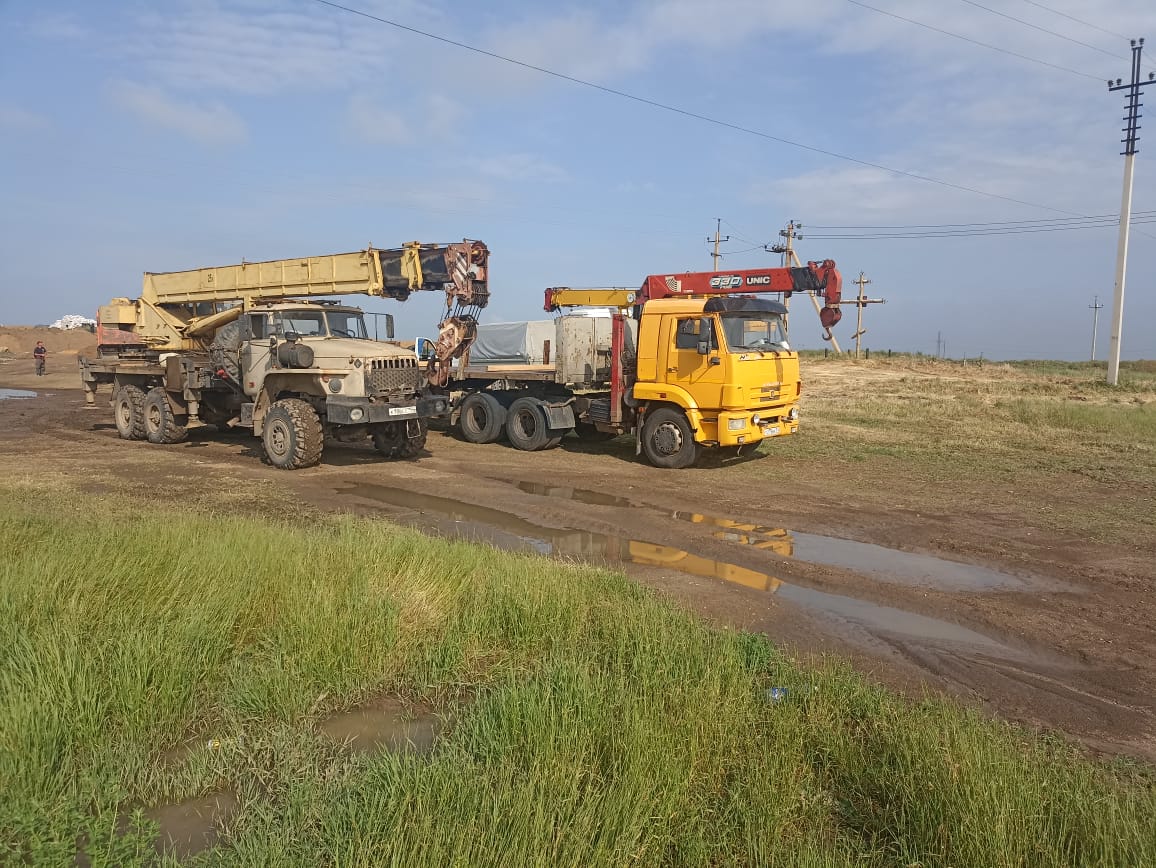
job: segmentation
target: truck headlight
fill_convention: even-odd
[[[796,407],[792,407],[787,416],[788,420],[793,422],[797,420],[799,414],[797,405]]]
[[[329,383],[329,388],[331,392],[335,393],[339,393],[342,388],[342,380],[339,378],[332,378]]]
[[[364,410],[359,407],[355,407],[350,410],[350,418],[355,422],[360,421],[364,416]]]
[[[728,430],[733,431],[738,431],[746,429],[746,419],[739,417],[741,418],[733,418],[728,421]]]
[[[756,413],[751,419],[752,425],[756,427],[759,426],[762,420],[760,415]]]

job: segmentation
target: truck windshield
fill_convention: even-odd
[[[363,339],[368,339],[368,334],[361,312],[336,310],[326,312],[325,316],[329,327],[329,332],[332,336],[349,337]]]
[[[351,337],[364,339],[368,337],[362,314],[357,311],[325,310],[289,310],[279,312],[276,318],[275,330],[278,335],[291,331],[302,337]]]
[[[721,317],[723,330],[727,346],[734,351],[750,350],[789,351],[784,324],[779,314],[736,314],[724,313]]]

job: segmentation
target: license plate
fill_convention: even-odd
[[[395,416],[416,415],[417,411],[416,407],[392,407],[388,409],[389,416]]]
[[[779,435],[780,431],[780,426],[767,426],[762,429],[763,437],[770,437]]]

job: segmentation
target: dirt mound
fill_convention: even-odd
[[[8,353],[15,356],[29,356],[38,341],[43,341],[50,355],[94,355],[96,351],[96,336],[85,329],[63,330],[39,326],[0,326],[0,351],[6,348]]]

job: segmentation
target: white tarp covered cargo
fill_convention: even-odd
[[[479,323],[476,339],[470,349],[470,362],[477,364],[517,364],[538,365],[547,364],[553,361],[557,348],[553,346],[555,342],[555,324],[553,320],[542,320],[502,323]],[[551,347],[548,357],[546,351],[547,341]]]

